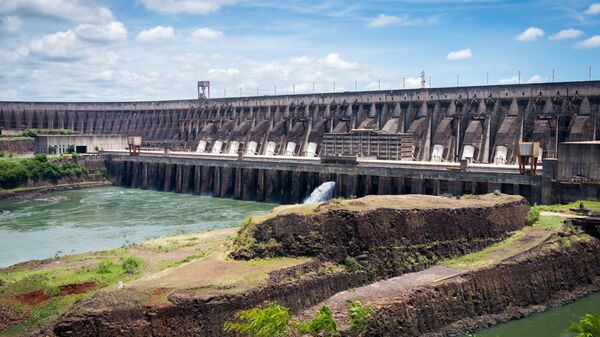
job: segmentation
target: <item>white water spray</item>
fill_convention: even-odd
[[[309,197],[304,200],[304,204],[313,204],[327,201],[332,199],[335,186],[335,181],[329,181],[331,182],[326,182],[317,187],[310,195]]]

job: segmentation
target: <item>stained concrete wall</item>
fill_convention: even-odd
[[[412,128],[416,135],[416,160],[429,160],[433,146],[432,140],[440,122],[447,118],[453,119],[450,129],[445,132],[452,140],[438,144],[445,146],[446,160],[457,161],[463,152],[465,135],[472,120],[481,120],[484,128],[468,138],[476,140],[479,154],[475,161],[490,162],[494,161],[496,142],[502,142],[510,147],[518,140],[541,139],[545,154],[553,154],[552,148],[556,143],[556,125],[560,125],[558,136],[560,142],[574,137],[579,140],[592,140],[599,127],[596,123],[600,98],[600,81],[580,82],[419,89],[245,97],[211,99],[207,101],[189,100],[144,102],[77,103],[0,102],[0,127],[11,129],[44,128],[62,128],[75,130],[81,133],[139,135],[147,141],[182,141],[182,148],[191,148],[202,138],[212,145],[218,140],[223,141],[223,152],[234,142],[258,141],[258,147],[263,154],[272,131],[277,133],[277,144],[285,144],[289,141],[299,142],[299,156],[305,155],[309,137],[320,142],[323,133],[347,126],[351,128],[362,127],[387,130],[396,133],[406,132]],[[248,139],[247,128],[253,129],[267,121],[259,139]],[[555,121],[548,128],[536,129],[536,122],[541,116]],[[508,124],[512,130],[504,130],[499,138],[497,134],[508,116],[518,122]],[[242,125],[247,127],[244,135],[217,131],[225,128],[233,130]],[[515,160],[509,149],[509,163]],[[391,120],[396,127],[386,127]]]
[[[123,150],[127,148],[127,137],[122,135],[40,135],[35,137],[35,148],[37,153],[49,153],[49,147],[56,146],[58,153],[65,153],[69,145],[78,146],[84,146],[87,148],[86,152],[91,153],[106,150]]]

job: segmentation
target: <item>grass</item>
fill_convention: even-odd
[[[0,141],[9,141],[26,140],[32,140],[35,138],[24,136],[0,136]]]
[[[596,212],[600,212],[600,201],[580,200],[570,203],[566,204],[548,205],[539,205],[540,210],[543,211],[556,212],[561,213],[576,214],[570,209],[578,209],[582,202],[585,208]]]
[[[539,221],[534,224],[533,227],[535,228],[547,230],[557,231],[561,229],[563,225],[562,219],[558,216],[547,216],[541,215]]]

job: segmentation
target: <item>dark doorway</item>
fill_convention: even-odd
[[[87,153],[87,146],[76,146],[75,151],[75,152],[79,154],[83,153]]]

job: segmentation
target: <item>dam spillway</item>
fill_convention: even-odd
[[[551,198],[557,192],[553,189],[541,190],[542,180],[555,180],[561,142],[596,141],[599,131],[600,81],[374,91],[221,98],[204,100],[89,103],[0,102],[0,127],[7,129],[70,129],[83,134],[117,134],[143,137],[145,148],[192,152],[208,155],[244,155],[244,165],[232,159],[223,162],[207,158],[194,158],[195,162],[173,164],[173,158],[126,159],[118,155],[111,155],[111,173],[120,185],[241,198],[285,202],[301,202],[307,192],[325,181],[337,181],[336,195],[341,196],[389,193],[417,193],[438,194],[485,193],[496,190],[508,193],[523,194],[533,201]],[[368,140],[378,151],[366,155],[421,163],[407,168],[391,167],[383,160],[346,167],[302,162],[327,154],[329,148],[325,143],[354,130],[368,130],[380,138],[384,135],[412,138],[410,147],[390,146],[390,140]],[[547,174],[543,178],[518,176],[515,170],[500,168],[516,162],[515,144],[519,141],[538,141],[541,148],[540,160]],[[494,164],[498,167],[460,172],[449,165],[462,160],[482,164]],[[585,192],[587,197],[598,198],[597,186]],[[252,155],[269,157],[261,162],[248,160]],[[436,163],[446,165],[441,170]],[[576,176],[586,176],[577,170]],[[289,186],[292,191],[280,191]],[[561,185],[562,190],[573,188]]]

